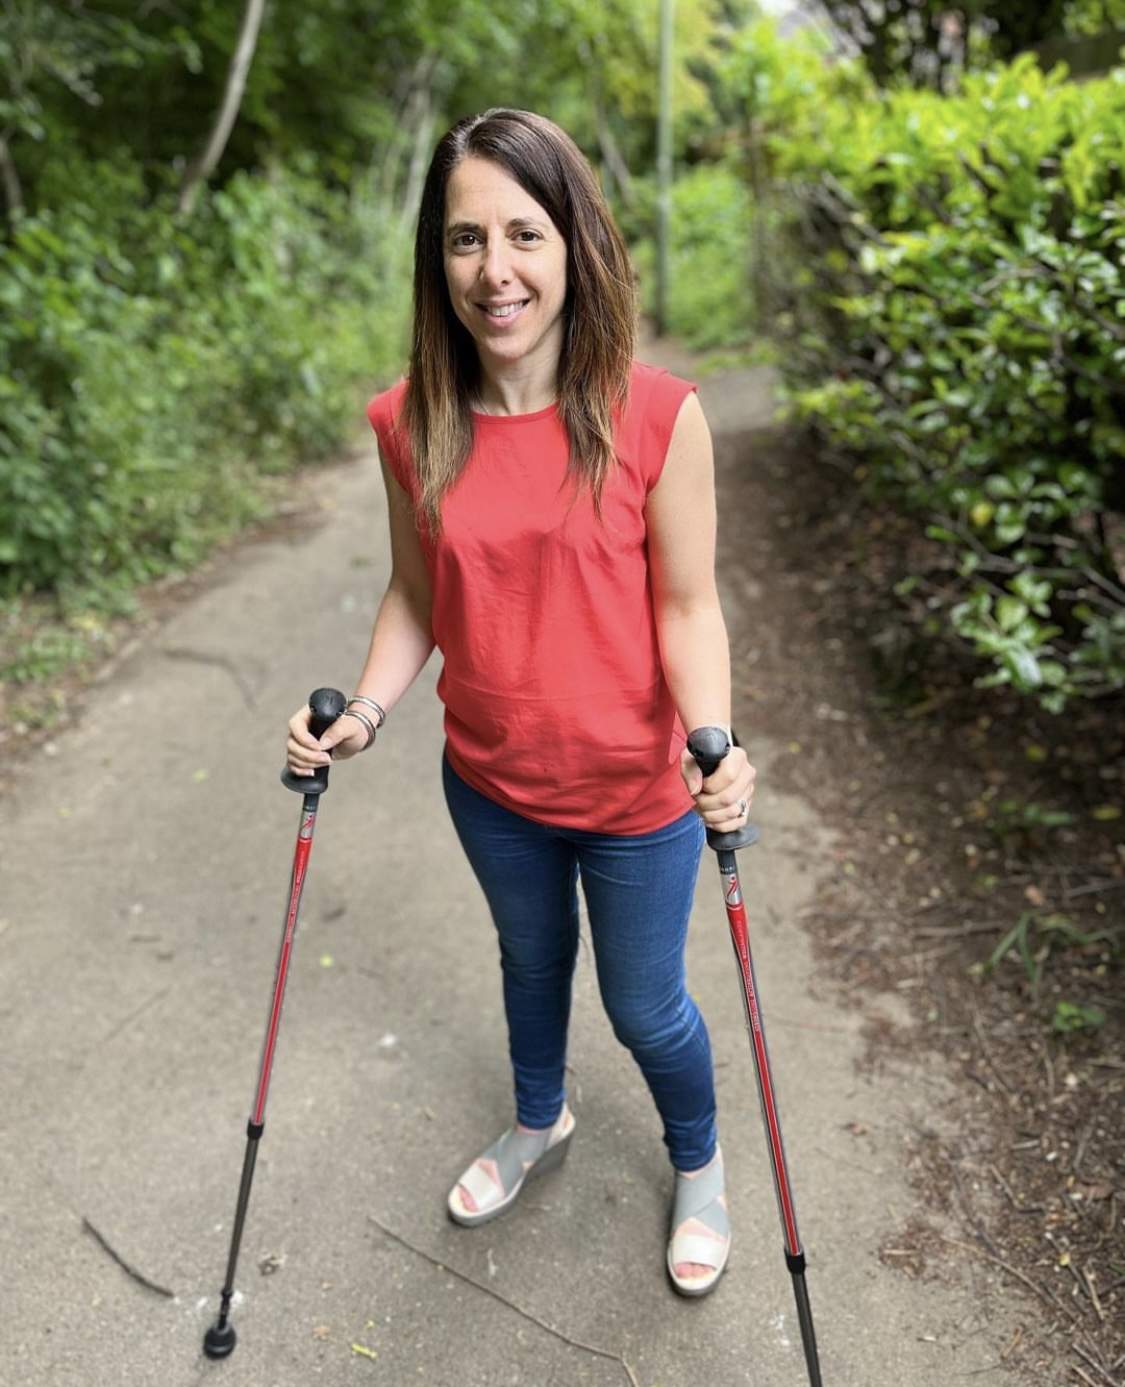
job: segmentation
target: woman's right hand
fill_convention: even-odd
[[[306,703],[288,720],[287,765],[290,771],[298,775],[309,775],[318,767],[328,765],[354,756],[364,749],[367,742],[368,732],[364,724],[345,712],[325,732],[319,743],[312,735],[309,726],[312,711]]]

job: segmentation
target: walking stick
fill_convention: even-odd
[[[737,870],[735,851],[759,841],[759,828],[749,823],[739,829],[724,833],[708,828],[706,834],[708,845],[716,851],[733,946],[738,963],[749,1034],[754,1060],[761,1109],[767,1136],[776,1196],[784,1234],[786,1263],[792,1275],[798,1317],[811,1387],[822,1387],[812,1315],[805,1278],[805,1256],[800,1241],[776,1105],[758,993],[749,944],[748,922]],[[692,732],[687,741],[688,750],[698,764],[705,780],[713,773],[729,750],[725,728],[705,727]]]
[[[247,1129],[247,1137],[225,1281],[217,1320],[204,1334],[204,1354],[213,1359],[225,1358],[233,1351],[238,1336],[228,1321],[236,1267],[259,1143],[264,1127],[264,1114],[298,912],[311,849],[320,795],[327,789],[329,766],[320,766],[310,775],[295,775],[286,768],[280,776],[286,787],[304,795],[273,993],[255,1096]],[[337,690],[324,688],[314,691],[309,700],[310,714],[309,730],[318,740],[346,708],[345,696]]]

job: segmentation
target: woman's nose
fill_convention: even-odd
[[[502,239],[498,241],[492,241],[486,246],[480,270],[480,277],[486,284],[505,284],[511,277],[508,247]]]

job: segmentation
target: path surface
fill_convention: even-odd
[[[447,817],[438,776],[442,741],[437,652],[367,757],[336,769],[320,815],[239,1273],[238,1351],[224,1364],[206,1362],[199,1341],[217,1305],[300,803],[278,784],[285,718],[316,683],[351,688],[390,567],[384,501],[372,446],[363,459],[323,470],[324,521],[303,534],[246,547],[93,695],[82,725],[58,738],[56,755],[29,759],[3,793],[0,1016],[6,1056],[0,1151],[0,1382],[11,1387],[375,1384],[439,1387],[627,1387],[626,1358],[640,1387],[794,1387],[805,1379],[717,871],[705,849],[689,949],[690,982],[712,1029],[735,1244],[724,1284],[699,1304],[676,1297],[662,1272],[670,1178],[648,1094],[600,1010],[588,947],[579,956],[571,1061],[577,1136],[565,1169],[530,1187],[516,1212],[479,1230],[456,1229],[443,1214],[449,1182],[509,1119],[510,1098],[495,947],[483,900]],[[950,1079],[932,1061],[872,1077],[856,1067],[862,1026],[890,1002],[845,1011],[816,996],[807,942],[795,923],[836,840],[805,803],[770,788],[776,745],[750,731],[751,710],[735,703],[734,720],[752,746],[761,844],[741,855],[742,875],[827,1384],[838,1387],[987,1383],[1006,1325],[984,1323],[968,1282],[910,1282],[877,1257],[916,1211],[901,1168],[902,1135],[945,1095]],[[746,455],[746,434],[768,418],[768,377],[753,370],[705,378],[701,396],[716,437],[720,502]],[[737,668],[755,625],[769,619],[763,589],[734,558],[732,521],[721,532],[721,589]],[[440,1267],[455,1268],[604,1357],[563,1341]],[[87,1218],[127,1263],[175,1295],[164,1297],[133,1280],[82,1225]],[[374,1218],[425,1252],[432,1261],[383,1235]],[[857,1155],[856,1123],[877,1135]]]

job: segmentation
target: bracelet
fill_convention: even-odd
[[[347,708],[342,716],[350,716],[357,720],[366,727],[368,735],[367,740],[361,750],[364,751],[368,749],[374,741],[376,737],[376,727],[366,715]]]
[[[360,703],[365,704],[374,710],[378,715],[378,722],[377,726],[381,727],[386,718],[386,712],[376,701],[366,696],[356,695],[350,698],[347,703],[348,708],[354,703]]]

